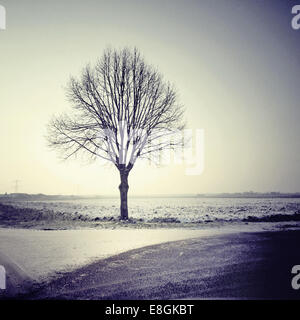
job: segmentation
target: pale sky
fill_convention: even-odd
[[[300,125],[300,92],[299,88],[300,68],[300,31],[293,30],[291,25],[293,1],[269,0],[263,1],[255,0],[135,1],[131,0],[107,1],[96,0],[78,1],[57,0],[47,1],[21,0],[0,0],[0,4],[6,6],[7,18],[7,29],[0,31],[0,144],[1,148],[0,165],[0,193],[14,192],[14,180],[20,180],[19,192],[57,194],[118,194],[119,177],[116,169],[99,163],[87,164],[79,160],[61,162],[56,153],[48,149],[45,137],[45,128],[52,115],[70,111],[70,106],[65,97],[64,87],[67,83],[70,75],[76,76],[87,63],[94,63],[106,47],[121,48],[125,46],[137,46],[148,62],[156,66],[166,79],[174,83],[180,93],[180,98],[186,109],[187,128],[205,130],[205,167],[202,175],[192,176],[185,175],[185,166],[173,164],[159,168],[140,166],[133,169],[129,177],[130,194],[158,194],[260,191],[272,191],[293,192],[300,191]]]

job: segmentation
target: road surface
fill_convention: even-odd
[[[293,265],[300,264],[300,230],[295,230],[291,231],[239,233],[211,236],[167,243],[129,251],[97,262],[65,274],[61,277],[39,288],[36,292],[24,297],[28,299],[193,299],[300,299],[300,290],[294,290],[291,286],[292,275],[291,270]]]

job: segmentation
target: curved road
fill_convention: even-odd
[[[286,231],[230,234],[172,242],[133,250],[92,264],[65,274],[60,278],[42,286],[36,292],[23,297],[27,299],[193,299],[209,298],[250,299],[300,299],[300,292],[291,288],[291,270],[293,265],[300,264],[300,230],[296,231]]]

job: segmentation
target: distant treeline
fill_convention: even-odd
[[[36,201],[65,200],[88,199],[91,198],[100,198],[100,196],[88,196],[68,195],[53,195],[37,194],[17,193],[13,193],[11,194],[0,194],[0,200],[21,201]]]
[[[289,193],[271,192],[267,193],[247,192],[241,193],[229,193],[207,194],[192,194],[152,195],[132,195],[131,198],[151,198],[155,197],[162,198],[300,198],[300,193]],[[9,194],[0,194],[0,200],[17,201],[48,201],[71,200],[90,199],[113,198],[116,196],[110,196],[92,195],[88,196],[70,195],[54,195],[38,194],[16,193]]]
[[[248,192],[245,192],[241,193],[229,193],[209,194],[197,194],[197,197],[204,198],[300,198],[300,193],[288,193],[272,192],[266,193]]]

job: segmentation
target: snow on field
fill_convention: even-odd
[[[181,222],[203,222],[220,220],[227,221],[240,221],[247,218],[248,216],[261,217],[280,214],[291,215],[300,213],[300,198],[290,199],[277,198],[271,199],[263,199],[237,198],[233,199],[219,198],[170,198],[166,197],[154,198],[129,198],[129,214],[131,218],[142,219],[145,221],[152,221],[156,219],[167,219],[172,218]],[[101,198],[99,199],[85,199],[69,201],[15,201],[11,205],[26,208],[32,208],[45,211],[50,210],[61,214],[65,212],[78,216],[82,215],[86,215],[91,218],[115,217],[119,216],[119,198]]]

